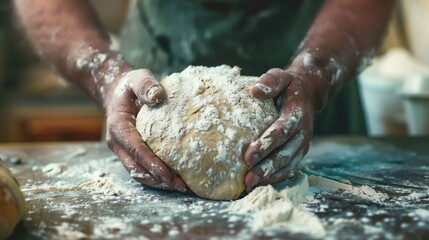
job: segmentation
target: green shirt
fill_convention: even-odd
[[[305,0],[195,0],[171,0],[167,1],[153,0],[137,0],[130,15],[122,37],[122,50],[127,60],[137,67],[147,67],[161,75],[169,74],[174,71],[179,71],[188,65],[203,65],[210,66],[222,64],[235,65],[242,68],[244,74],[258,75],[274,67],[283,67],[287,65],[304,37],[320,6],[323,1]]]

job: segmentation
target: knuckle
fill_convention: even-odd
[[[293,132],[293,130],[297,128],[299,124],[299,119],[296,117],[293,116],[287,119],[284,119],[282,127],[284,135],[288,135]]]
[[[276,85],[277,85],[279,81],[278,82],[278,77],[273,73],[267,72],[262,75],[260,79],[262,83],[262,84],[271,86]]]
[[[146,93],[147,96],[148,92],[151,89],[156,88],[160,88],[160,85],[155,79],[147,77],[143,79],[139,79],[135,81],[137,81],[137,84],[136,84],[139,91],[143,92],[141,93]]]
[[[140,157],[139,152],[135,147],[128,147],[127,149],[128,151],[131,155],[132,156],[136,159],[142,160],[144,159]]]

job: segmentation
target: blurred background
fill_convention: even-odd
[[[19,25],[14,16],[11,0],[0,0],[0,142],[28,142],[51,141],[98,140],[102,139],[103,123],[103,114],[91,100],[74,86],[65,81],[50,69],[48,65],[40,61],[34,53],[19,30]],[[113,35],[118,34],[127,11],[128,1],[106,0],[90,0],[106,30]]]
[[[393,15],[384,41],[371,66],[358,76],[358,81],[360,88],[360,95],[365,115],[365,121],[368,135],[375,136],[408,135],[414,136],[429,135],[429,33],[426,25],[429,21],[429,1],[423,0],[398,0],[398,5]]]
[[[14,18],[10,0],[0,0],[0,142],[78,141],[87,140],[98,140],[102,139],[103,123],[103,114],[87,96],[65,81],[35,56],[19,30],[19,25]],[[415,135],[429,134],[429,66],[429,33],[426,29],[426,25],[429,21],[429,1],[423,0],[400,1],[392,17],[386,37],[371,66],[358,77],[362,104],[365,115],[367,134],[372,136]],[[130,1],[104,0],[90,0],[106,30],[114,36],[118,35]]]

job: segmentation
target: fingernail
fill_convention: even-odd
[[[260,177],[257,175],[256,174],[253,178],[252,183],[250,187],[252,188],[258,184],[260,180]]]
[[[255,86],[260,89],[260,90],[266,94],[270,93],[272,92],[272,88],[271,88],[266,85],[262,83],[256,83]]]
[[[157,93],[160,91],[160,87],[158,86],[153,86],[147,90],[146,95],[147,99],[151,102],[158,100],[156,98]]]

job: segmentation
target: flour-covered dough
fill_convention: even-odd
[[[223,65],[215,67],[190,66],[180,73],[175,73],[160,81],[167,93],[167,99],[158,107],[143,106],[137,117],[137,127],[143,139],[155,154],[186,182],[189,188],[198,195],[205,198],[220,200],[233,199],[239,197],[245,188],[244,177],[249,168],[244,162],[243,157],[244,151],[252,141],[256,139],[278,117],[278,113],[272,100],[258,100],[250,96],[249,87],[259,78],[240,75],[240,68]]]

